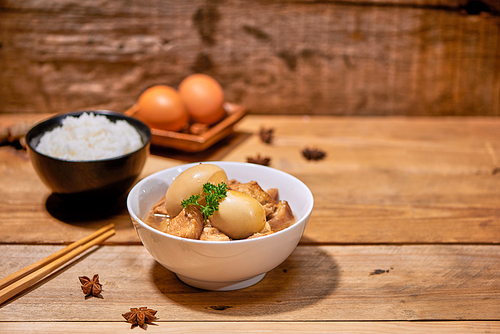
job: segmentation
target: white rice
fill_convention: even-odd
[[[62,126],[56,128],[43,134],[36,149],[39,152],[52,157],[72,161],[85,161],[106,159],[120,156],[139,149],[142,145],[141,137],[135,128],[124,120],[119,120],[114,123],[105,116],[92,113],[84,113],[77,117],[69,116],[63,119]]]

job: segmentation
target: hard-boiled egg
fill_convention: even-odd
[[[210,219],[212,226],[217,228],[232,239],[243,239],[248,237],[255,233],[262,231],[266,223],[266,216],[265,211],[261,204],[255,199],[249,195],[238,191],[229,190],[226,197],[220,202],[218,211],[216,211]]]
[[[211,164],[199,164],[185,170],[175,178],[167,190],[165,198],[165,207],[170,216],[176,216],[182,209],[181,202],[193,195],[197,195],[203,193],[203,186],[206,182],[216,185],[223,183],[228,183],[228,179],[224,170],[218,166]]]

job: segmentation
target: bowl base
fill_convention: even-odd
[[[187,284],[196,288],[207,290],[218,291],[229,291],[241,289],[251,286],[257,283],[264,278],[266,273],[264,273],[245,280],[224,282],[219,282],[205,281],[199,280],[176,274],[179,279],[183,282]]]

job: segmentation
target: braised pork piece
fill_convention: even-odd
[[[208,241],[229,241],[234,239],[229,237],[211,224],[211,217],[205,220],[201,212],[199,207],[190,205],[185,208],[175,217],[171,217],[167,211],[165,204],[165,196],[157,202],[144,220],[144,222],[154,228],[169,234],[186,238]],[[255,233],[244,239],[254,238],[274,233],[282,230],[294,224],[296,220],[290,207],[287,201],[283,200],[279,200],[279,190],[274,188],[264,191],[256,181],[251,181],[247,183],[242,183],[233,179],[228,181],[228,190],[239,192],[250,196],[259,202],[265,210],[266,221],[263,229],[259,232]]]

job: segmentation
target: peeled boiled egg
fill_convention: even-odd
[[[182,208],[181,202],[193,195],[197,195],[203,193],[203,185],[208,182],[217,185],[221,183],[228,183],[228,179],[224,170],[218,166],[211,164],[199,164],[185,170],[175,178],[167,190],[165,197],[165,206],[167,211],[171,216],[175,216],[181,212]]]
[[[255,199],[247,194],[238,191],[228,190],[227,197],[222,200],[219,205],[219,210],[214,213],[210,219],[210,223],[228,236],[233,239],[243,239],[263,230],[266,223],[266,216],[265,211],[261,204]]]
[[[200,123],[211,124],[215,123],[222,119],[225,115],[225,111],[223,107],[224,99],[224,95],[221,85],[213,78],[204,74],[194,74],[185,78],[179,85],[179,93],[187,111],[193,120]]]
[[[140,96],[138,102],[139,109],[137,115],[141,119],[151,126],[160,129],[175,131],[181,130],[189,122],[189,116],[184,106],[184,104],[177,90],[169,86],[163,85],[156,85],[145,90]]]

